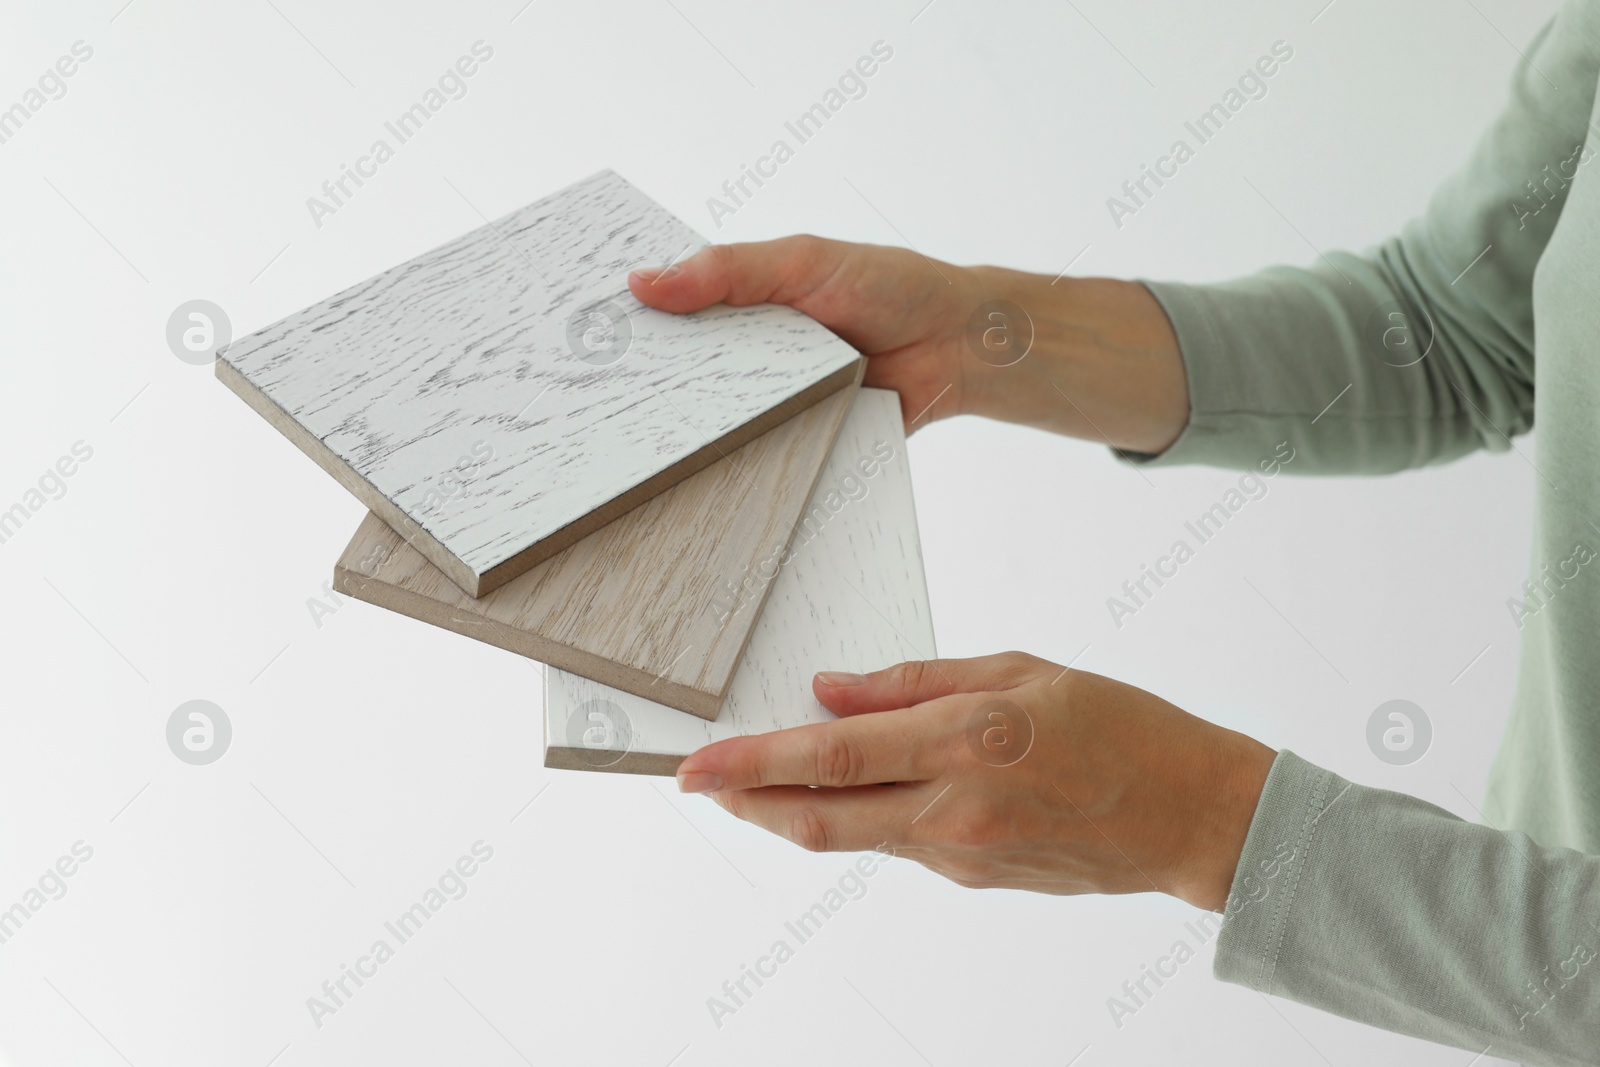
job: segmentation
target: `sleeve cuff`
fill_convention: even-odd
[[[1285,932],[1293,920],[1301,883],[1317,847],[1318,826],[1322,816],[1342,795],[1339,777],[1283,749],[1273,763],[1252,821],[1234,878],[1218,938],[1213,971],[1218,979],[1271,993]]]

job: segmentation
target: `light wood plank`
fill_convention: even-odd
[[[645,308],[625,287],[629,269],[673,262],[705,243],[702,237],[613,172],[605,171],[230,344],[216,362],[216,375],[470,595],[481,596],[846,385],[859,374],[859,356],[809,317],[784,306],[715,307],[687,316]]]
[[[546,767],[671,776],[684,756],[713,741],[832,719],[811,694],[811,677],[818,670],[864,671],[936,655],[898,397],[894,392],[864,388],[859,394],[825,468],[730,687],[723,713],[714,723],[687,717],[660,703],[554,667],[547,668],[545,693]]]
[[[782,557],[857,391],[852,384],[478,600],[467,596],[377,516],[368,514],[335,566],[334,586],[337,590],[506,649],[595,678],[702,717],[715,718],[772,582],[761,578]]]

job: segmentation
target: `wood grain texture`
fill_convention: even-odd
[[[334,568],[334,589],[482,641],[594,678],[698,716],[716,718],[771,583],[759,577],[782,558],[857,391],[852,384],[483,597],[469,598],[374,514],[368,513]]]
[[[706,744],[728,737],[760,733],[833,718],[811,695],[811,677],[818,670],[863,671],[936,655],[898,397],[887,390],[861,389],[772,587],[729,691],[722,714],[714,723],[688,717],[660,703],[554,667],[547,668],[545,693],[546,767],[671,775],[685,756]]]
[[[815,321],[782,305],[718,306],[687,316],[645,308],[625,287],[629,269],[672,262],[705,243],[699,235],[614,173],[607,170],[230,344],[215,362],[218,377],[392,526],[464,591],[480,597],[847,384],[859,375],[858,354]]]

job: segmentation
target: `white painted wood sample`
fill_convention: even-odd
[[[862,389],[858,394],[788,552],[772,581],[773,588],[734,677],[721,716],[713,722],[692,718],[662,704],[556,668],[547,668],[545,694],[546,767],[671,775],[686,755],[713,741],[832,719],[811,693],[811,678],[817,670],[866,671],[936,655],[898,396],[893,391]]]
[[[716,717],[771,584],[760,575],[785,552],[857,392],[853,383],[481,598],[469,598],[377,516],[369,512],[334,568],[335,590],[707,718]]]
[[[705,243],[698,234],[616,174],[606,170],[234,342],[218,355],[216,374],[471,595],[481,596],[853,380],[859,357],[848,345],[810,318],[783,305],[724,306],[682,316],[646,308],[626,288],[629,269],[674,262]]]

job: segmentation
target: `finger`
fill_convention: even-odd
[[[720,789],[744,789],[789,784],[840,788],[878,783],[923,781],[937,776],[945,766],[948,745],[942,721],[927,716],[888,714],[808,725],[715,742],[686,757],[676,773],[682,792],[707,792]]]
[[[991,692],[1014,688],[1056,666],[1041,659],[1016,651],[966,659],[910,661],[865,674],[820,671],[813,679],[813,692],[822,704],[840,717],[909,707],[955,693]]]
[[[771,302],[798,306],[838,269],[849,245],[803,234],[768,241],[717,245],[705,247],[680,263],[661,268],[640,268],[629,275],[628,282],[631,293],[648,306],[672,312],[695,311],[719,302],[737,306]]]
[[[787,839],[811,852],[853,852],[896,847],[906,834],[916,810],[908,789],[875,786],[822,790],[789,785],[743,790],[726,790],[711,794],[714,800],[733,815]]]

